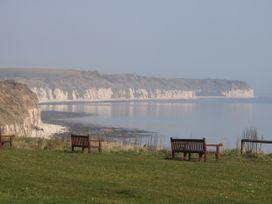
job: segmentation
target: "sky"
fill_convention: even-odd
[[[95,70],[101,73],[113,74],[118,73],[130,73],[148,76],[175,78],[212,78],[244,80],[250,84],[256,91],[260,95],[272,94],[272,0],[266,0],[178,0],[25,0],[0,0],[0,67],[40,67]]]

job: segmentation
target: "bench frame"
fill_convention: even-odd
[[[172,158],[175,158],[175,153],[183,153],[183,159],[185,159],[188,153],[189,155],[189,161],[191,158],[191,153],[197,153],[199,156],[199,160],[201,160],[203,155],[204,155],[204,161],[208,160],[207,159],[207,154],[205,138],[201,139],[175,139],[171,137],[170,139],[171,143]]]
[[[5,143],[9,144],[10,148],[13,146],[13,140],[15,137],[15,135],[2,135],[0,131],[0,149],[3,145],[4,146]]]
[[[215,159],[217,162],[220,158],[220,147],[221,147],[224,145],[221,143],[217,144],[206,144],[206,147],[213,147],[216,149],[212,150],[207,150],[207,153],[209,154],[213,154],[215,155]]]
[[[92,148],[97,148],[100,153],[102,150],[102,142],[105,140],[97,139],[92,139],[91,140],[90,135],[81,135],[71,134],[71,143],[72,151],[75,151],[75,147],[81,147],[83,152],[86,147],[88,149],[88,153],[90,153]]]

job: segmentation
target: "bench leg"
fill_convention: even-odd
[[[219,147],[218,145],[216,148],[215,158],[216,156],[216,161],[218,161],[220,156]]]
[[[218,155],[219,157],[218,153],[215,153],[215,158],[217,162],[218,160]]]
[[[12,145],[11,141],[5,141],[5,142],[1,142],[0,144],[0,148],[4,146],[5,143],[7,143],[10,147],[11,149]]]
[[[102,148],[102,145],[100,140],[99,143],[98,151],[101,152]]]
[[[220,154],[221,153],[217,152],[215,154],[215,159],[217,162],[220,158]]]
[[[204,159],[205,163],[207,159],[207,154],[205,152],[204,154]]]
[[[189,160],[191,160],[191,153],[189,153]]]
[[[201,153],[199,153],[199,162],[202,158],[203,154]]]
[[[175,158],[175,153],[176,152],[172,151],[172,158]]]
[[[91,151],[91,147],[88,147],[88,153],[92,152]]]

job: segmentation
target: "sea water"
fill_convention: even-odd
[[[135,101],[97,102],[72,103],[66,104],[47,104],[41,106],[44,111],[52,110],[57,111],[77,112],[92,113],[88,116],[66,119],[76,123],[95,124],[110,127],[126,128],[143,130],[155,132],[159,138],[159,142],[161,146],[170,146],[170,137],[177,138],[206,138],[207,143],[223,143],[226,148],[238,148],[239,140],[243,137],[243,133],[246,128],[253,127],[257,128],[259,139],[272,140],[272,98],[254,98],[252,99],[208,99],[186,100]],[[266,151],[272,150],[272,144],[261,147]]]

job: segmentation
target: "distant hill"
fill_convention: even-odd
[[[57,101],[66,101],[71,100],[75,101],[82,100],[104,100],[125,99],[129,100],[146,99],[181,99],[185,98],[191,99],[204,96],[217,97],[254,97],[254,92],[246,82],[235,80],[211,79],[182,79],[180,78],[172,79],[149,77],[140,76],[131,74],[123,74],[109,75],[101,74],[95,71],[66,70],[60,69],[10,68],[2,68],[0,71],[0,80],[12,79],[19,82],[27,84],[32,91],[36,93],[40,102]]]

